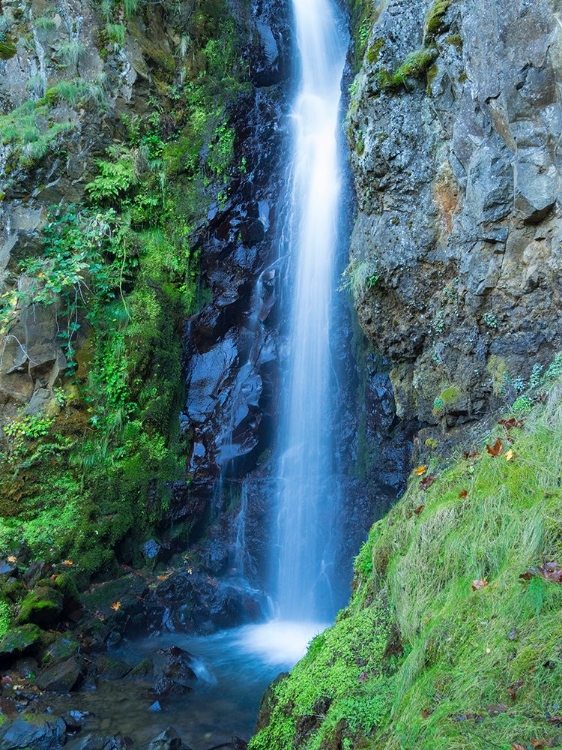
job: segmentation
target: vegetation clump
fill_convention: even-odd
[[[560,708],[562,700],[562,537],[562,492],[559,485],[562,438],[562,385],[554,370],[538,384],[544,394],[523,417],[507,415],[492,433],[442,468],[434,462],[415,469],[404,497],[384,519],[376,523],[356,561],[351,604],[339,616],[335,626],[313,641],[308,654],[289,677],[273,688],[272,720],[250,743],[252,750],[276,746],[291,747],[298,737],[299,746],[310,748],[332,747],[394,750],[417,747],[436,750],[557,746],[562,741]],[[304,740],[298,735],[304,726],[310,729]],[[344,690],[333,689],[341,681]],[[302,718],[314,715],[314,722]]]

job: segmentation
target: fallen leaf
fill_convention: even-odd
[[[422,465],[413,470],[413,473],[418,476],[420,476],[426,473],[428,466],[426,465]]]
[[[70,566],[74,565],[74,562],[71,560],[67,559],[62,562],[62,564],[66,566]]]
[[[526,750],[525,746],[518,743],[513,743],[512,746],[512,750]]]
[[[480,452],[475,449],[472,449],[472,450],[464,452],[463,457],[468,460],[468,459],[478,457]]]
[[[554,716],[546,718],[548,723],[557,724],[562,724],[562,716]]]
[[[541,749],[547,747],[552,747],[554,746],[552,740],[548,739],[534,739],[530,741],[530,743],[533,748]]]
[[[502,455],[504,448],[502,440],[499,437],[492,446],[486,444],[486,449],[489,454],[493,457],[497,457]]]
[[[464,490],[460,492],[458,496],[461,499],[466,498],[468,495],[468,491],[466,490]]]
[[[487,705],[486,709],[490,715],[497,715],[502,713],[506,713],[508,709],[505,705],[501,704],[492,704],[488,706]]]
[[[434,475],[428,475],[421,480],[420,485],[421,489],[425,491],[426,490],[436,481],[436,476]]]
[[[507,693],[509,694],[513,701],[515,701],[517,697],[517,693],[520,688],[521,688],[523,684],[523,680],[519,680],[511,685],[507,688]]]
[[[426,505],[420,505],[413,511],[415,515],[420,515],[423,510],[424,510],[425,506]]]
[[[479,590],[487,586],[488,584],[487,579],[483,578],[485,579],[477,579],[472,582],[472,590],[475,591]]]
[[[121,602],[119,600],[111,605],[111,609],[115,611],[117,611],[119,610],[121,606]]]
[[[512,461],[514,458],[514,452],[511,448],[510,451],[509,449],[505,455],[506,462],[507,461]]]
[[[423,708],[421,712],[422,718],[426,719],[430,717],[433,712],[433,710],[429,708]]]
[[[503,419],[498,422],[499,425],[504,426],[505,429],[508,430],[515,428],[520,428],[524,425],[525,421],[524,419],[519,420],[513,417],[509,419]]]
[[[17,562],[17,558],[15,556],[11,555],[7,557],[7,561],[12,564]]]
[[[534,577],[541,577],[551,582],[562,584],[562,568],[557,562],[548,562],[543,565],[537,567],[533,566],[519,576],[520,579],[529,580]]]

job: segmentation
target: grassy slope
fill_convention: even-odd
[[[562,383],[552,385],[546,402],[533,407],[521,429],[499,426],[479,447],[479,455],[469,458],[458,456],[445,469],[429,468],[437,480],[424,491],[421,478],[413,474],[406,494],[386,518],[376,524],[356,561],[354,592],[349,608],[341,612],[334,627],[314,640],[305,659],[274,688],[272,722],[251,741],[251,750],[291,748],[364,748],[450,750],[464,748],[524,748],[562,746],[562,585],[536,576],[526,581],[519,576],[531,567],[553,560],[562,564]],[[495,458],[485,450],[500,435],[504,444],[504,454]],[[486,578],[487,585],[473,591],[473,582]],[[511,446],[513,459],[505,460]],[[507,432],[514,441],[510,447]]]

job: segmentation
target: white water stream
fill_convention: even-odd
[[[293,0],[300,67],[300,84],[292,114],[295,132],[293,149],[290,227],[291,351],[284,415],[281,425],[277,535],[277,556],[273,592],[280,617],[285,620],[308,621],[330,618],[335,614],[331,594],[331,572],[337,540],[336,520],[339,499],[330,478],[332,471],[332,414],[329,395],[331,368],[330,346],[332,294],[335,282],[335,252],[337,247],[340,192],[340,172],[338,140],[341,82],[348,42],[347,35],[330,0]]]

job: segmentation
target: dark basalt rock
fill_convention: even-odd
[[[60,750],[65,743],[66,726],[62,719],[41,715],[28,715],[9,722],[0,729],[0,747],[4,750],[43,750]],[[90,746],[88,750],[93,750]]]
[[[123,738],[113,736],[101,737],[97,737],[91,734],[87,734],[71,741],[65,746],[65,750],[128,750],[132,743]]]
[[[83,676],[84,672],[84,666],[80,659],[72,657],[67,660],[54,665],[44,670],[37,678],[37,686],[42,690],[63,693],[67,693],[77,687]]]

